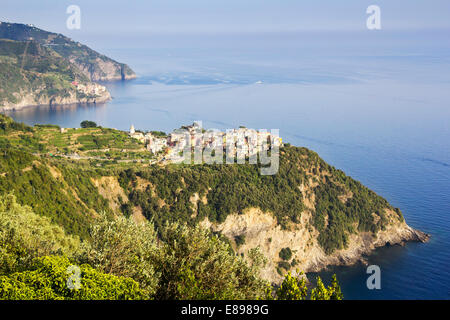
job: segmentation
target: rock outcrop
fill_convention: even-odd
[[[19,110],[24,108],[45,105],[59,105],[104,103],[110,100],[111,98],[110,94],[104,86],[94,83],[79,84],[78,87],[68,92],[68,94],[64,96],[55,96],[39,95],[39,93],[35,91],[31,92],[31,91],[15,93],[16,101],[15,103],[9,102],[5,102],[0,106],[0,110],[6,111],[13,110]]]
[[[372,252],[375,248],[390,245],[402,245],[406,242],[411,241],[425,242],[429,240],[429,235],[410,227],[403,221],[393,220],[391,225],[383,231],[379,231],[375,238],[369,231],[350,235],[349,242],[346,248],[338,250],[328,256],[317,241],[318,231],[309,224],[310,215],[306,212],[302,213],[301,221],[284,231],[270,212],[263,212],[257,208],[250,208],[240,215],[236,214],[229,215],[222,224],[212,224],[207,218],[202,222],[203,226],[216,232],[220,232],[234,243],[235,237],[239,236],[245,239],[245,243],[238,247],[234,245],[235,252],[245,255],[252,248],[259,247],[268,261],[262,272],[261,276],[275,283],[279,283],[283,278],[277,271],[278,263],[284,260],[279,255],[282,248],[290,248],[293,257],[286,262],[290,263],[293,271],[297,269],[306,272],[317,272],[333,265],[351,265],[358,262],[365,262],[364,257]],[[395,213],[390,216],[395,220]]]

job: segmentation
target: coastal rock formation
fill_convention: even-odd
[[[54,95],[56,96],[40,95],[40,91],[23,91],[14,93],[17,102],[5,102],[0,106],[0,110],[19,110],[23,108],[44,105],[61,105],[97,103],[104,103],[110,100],[111,98],[110,94],[104,86],[94,83],[88,83],[84,84],[81,84],[76,88],[67,92],[64,96]]]
[[[392,212],[392,224],[383,231],[378,232],[375,237],[369,231],[350,235],[347,247],[336,251],[329,255],[324,252],[317,239],[319,232],[308,223],[310,217],[305,211],[299,224],[293,225],[287,230],[283,230],[271,213],[262,211],[258,208],[249,208],[242,215],[235,214],[229,215],[223,223],[215,224],[206,219],[201,223],[204,227],[209,228],[215,232],[220,232],[234,243],[233,239],[240,237],[245,239],[245,243],[239,246],[234,245],[235,251],[239,254],[246,254],[250,249],[259,247],[268,262],[262,271],[262,277],[276,283],[280,282],[283,278],[277,271],[278,263],[284,261],[280,257],[280,251],[284,248],[289,248],[292,252],[292,257],[289,261],[292,271],[299,270],[306,272],[318,272],[329,266],[350,265],[360,262],[365,262],[364,256],[370,254],[375,248],[390,245],[402,245],[406,242],[410,241],[427,242],[430,236],[410,227],[403,221],[397,220]]]

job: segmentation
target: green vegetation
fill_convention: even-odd
[[[311,226],[316,227],[320,234],[319,243],[327,253],[346,247],[349,234],[364,231],[375,233],[386,226],[389,222],[385,214],[385,209],[395,210],[387,201],[343,173],[328,165],[313,152],[305,148],[291,147],[283,147],[281,151],[280,168],[278,174],[271,176],[261,176],[256,165],[192,165],[188,166],[174,165],[125,170],[119,173],[119,180],[123,188],[127,191],[132,205],[141,207],[145,217],[154,221],[158,229],[166,221],[183,221],[192,226],[206,218],[213,222],[222,223],[230,213],[241,213],[249,207],[257,207],[264,211],[272,212],[281,226],[286,229],[300,221],[301,214],[305,210],[312,211],[304,205],[304,196],[308,197],[315,196],[315,208],[312,212]],[[195,193],[207,199],[206,204],[199,201],[195,207],[190,200]],[[148,181],[149,185],[145,190],[136,188],[138,178]],[[299,190],[302,185],[305,191]],[[188,211],[192,214],[181,214]]]
[[[234,255],[229,249],[229,245],[199,226],[192,228],[177,223],[165,225],[162,231],[164,241],[158,240],[152,225],[148,221],[138,224],[124,217],[109,218],[104,214],[92,224],[89,241],[85,241],[80,245],[71,237],[65,234],[61,228],[53,225],[46,219],[35,215],[30,208],[21,206],[15,202],[15,197],[10,195],[0,198],[0,257],[2,262],[0,272],[0,299],[256,299],[264,296],[269,284],[259,278],[259,267],[263,261],[256,250],[250,251],[251,265],[247,264],[242,258]],[[79,266],[80,272],[76,278],[69,278],[74,275],[70,269],[72,265]],[[68,285],[68,281],[72,281],[72,288]],[[43,223],[42,230],[38,226]]]
[[[114,274],[118,276],[129,277],[137,281],[145,292],[147,296],[154,296],[158,283],[158,277],[153,263],[154,259],[158,254],[157,241],[154,229],[150,223],[136,224],[133,220],[123,217],[119,217],[113,220],[103,213],[100,218],[94,223],[90,230],[91,240],[83,244],[83,249],[79,255],[77,260],[91,265],[102,272]]]
[[[96,123],[92,121],[85,120],[80,123],[81,128],[96,128],[97,126],[97,124]]]
[[[281,286],[276,290],[274,298],[280,300],[305,300],[309,297],[310,300],[343,300],[343,295],[336,277],[337,276],[333,274],[330,286],[325,287],[320,277],[316,277],[316,287],[312,288],[310,292],[309,291],[303,272],[294,277],[289,271],[285,276]]]
[[[143,144],[118,130],[103,128],[67,129],[63,132],[52,126],[37,126],[33,128],[13,122],[10,118],[0,115],[0,174],[0,192],[14,191],[20,203],[32,206],[37,213],[51,217],[52,221],[61,224],[70,233],[78,234],[83,237],[87,235],[87,226],[92,217],[86,210],[111,212],[106,200],[99,193],[92,180],[107,176],[116,176],[130,203],[121,207],[128,216],[133,207],[139,207],[146,218],[153,221],[158,231],[167,222],[182,222],[192,226],[207,218],[211,221],[221,223],[232,213],[243,213],[247,208],[256,207],[273,214],[282,228],[287,229],[299,222],[302,212],[309,211],[312,217],[309,225],[319,231],[319,243],[328,254],[347,245],[349,234],[364,231],[374,234],[391,223],[386,210],[390,210],[399,221],[404,221],[400,210],[391,207],[387,201],[340,171],[327,164],[315,153],[305,148],[285,147],[281,149],[280,168],[278,174],[271,176],[261,176],[257,165],[168,165],[163,167],[144,163],[133,163],[134,159],[152,159]],[[315,198],[314,209],[305,206],[304,198]],[[191,200],[195,194],[207,201],[199,201],[194,205]],[[72,154],[76,154],[82,159],[69,161]],[[236,244],[242,243],[238,238]]]
[[[286,271],[290,270],[291,265],[288,262],[284,261],[279,261],[278,264],[278,270],[277,270],[280,275],[284,273]],[[285,271],[282,270],[284,269]]]
[[[290,248],[288,247],[286,248],[282,248],[279,253],[279,257],[282,259],[286,261],[288,261],[290,260],[292,256],[292,252]]]
[[[50,275],[41,263],[60,269],[68,263],[79,266],[86,273],[103,280],[110,288],[118,286],[116,298],[175,299],[252,299],[268,297],[269,285],[258,276],[264,259],[255,247],[239,256],[234,253],[231,244],[241,247],[245,242],[244,235],[229,239],[219,233],[212,233],[199,227],[200,221],[224,222],[229,214],[241,214],[254,207],[273,214],[278,224],[287,231],[295,228],[303,214],[308,213],[307,228],[318,231],[318,241],[327,254],[346,246],[350,234],[363,231],[374,234],[392,223],[403,220],[400,210],[393,208],[382,198],[342,172],[328,165],[313,152],[305,148],[283,147],[280,151],[280,168],[277,175],[261,176],[256,165],[153,165],[133,160],[149,154],[143,144],[121,131],[98,127],[75,129],[65,129],[50,125],[26,126],[0,114],[0,196],[0,245],[0,276],[6,288],[23,288],[18,291],[2,291],[2,296],[19,298],[30,293],[30,297],[63,299],[95,297],[108,298],[110,293],[100,297],[95,286],[77,296],[72,292],[63,292],[56,288],[48,289],[45,285],[34,287],[31,283],[46,283],[49,276],[64,282],[63,274]],[[328,288],[320,280],[308,296],[312,299],[339,299],[342,295],[335,277]],[[305,297],[301,280],[288,277],[281,293],[275,290],[274,297],[281,299]],[[287,247],[279,251],[278,274],[283,275],[297,264],[291,249]],[[135,221],[146,221],[136,225]]]
[[[167,137],[167,134],[165,132],[161,131],[150,131],[150,132],[153,136],[163,138]]]
[[[129,278],[125,278],[99,272],[88,265],[80,265],[80,278],[79,289],[69,289],[67,284],[71,275],[68,271],[72,264],[66,257],[52,256],[44,256],[35,260],[33,265],[29,270],[14,273],[4,276],[0,276],[0,300],[122,300],[141,299],[145,297],[139,287],[138,283]]]
[[[75,88],[71,83],[76,80],[81,81],[88,81],[85,75],[69,62],[50,49],[43,47],[37,43],[32,41],[22,42],[0,39],[0,106],[5,102],[14,103],[19,102],[17,94],[33,94],[36,99],[43,97],[50,99],[54,97],[68,97],[76,92]]]
[[[56,254],[62,254],[71,258],[79,248],[79,238],[66,235],[64,229],[52,223],[49,218],[35,214],[29,206],[22,206],[17,203],[14,194],[0,196],[0,274],[5,273],[10,273],[14,271],[21,271],[31,267],[33,260],[37,257]]]
[[[243,235],[237,235],[239,236],[235,236],[234,239],[237,247],[239,247],[243,245],[244,243],[245,245],[245,236]]]

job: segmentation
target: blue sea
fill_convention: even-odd
[[[244,125],[256,129],[279,129],[284,142],[313,149],[325,160],[383,196],[393,205],[401,209],[409,225],[432,235],[429,243],[410,243],[403,247],[397,246],[376,250],[368,261],[381,267],[381,290],[369,290],[366,285],[368,275],[364,266],[339,267],[320,274],[327,279],[332,272],[337,272],[346,299],[450,299],[450,32],[446,30],[431,30],[419,32],[360,32],[261,34],[206,36],[165,36],[129,37],[119,42],[112,38],[94,38],[78,39],[102,53],[129,64],[138,74],[138,79],[125,82],[105,83],[114,98],[111,102],[101,105],[32,108],[8,113],[15,119],[29,124],[50,123],[66,127],[78,127],[82,120],[92,120],[103,126],[126,130],[133,124],[136,128],[168,131],[196,120],[202,120],[204,127],[223,129]]]

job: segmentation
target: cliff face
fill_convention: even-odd
[[[32,40],[45,47],[52,49],[62,57],[66,59],[75,65],[92,81],[126,80],[136,78],[136,75],[132,69],[125,64],[116,61],[95,51],[90,48],[63,35],[45,31],[30,25],[1,22],[0,25],[0,39],[8,39],[18,41],[28,41]]]
[[[22,91],[15,94],[17,101],[13,103],[9,102],[5,102],[0,106],[0,110],[19,110],[28,107],[44,105],[62,105],[77,104],[100,103],[108,102],[111,98],[110,94],[105,87],[95,83],[87,83],[85,84],[81,84],[77,87],[70,90],[63,96],[57,95],[53,96],[41,95],[39,90],[26,92]]]
[[[215,224],[206,219],[201,223],[204,227],[209,228],[215,232],[220,232],[233,242],[236,237],[241,237],[245,239],[245,243],[238,247],[234,245],[235,252],[245,255],[252,248],[259,247],[268,261],[262,272],[261,276],[275,283],[279,283],[283,278],[277,271],[278,263],[285,262],[290,264],[290,270],[295,271],[296,269],[306,272],[318,272],[332,265],[351,265],[359,261],[364,262],[364,256],[370,254],[375,248],[387,245],[400,245],[408,241],[417,241],[424,242],[428,240],[428,235],[413,229],[404,222],[397,219],[394,212],[386,212],[392,216],[391,224],[383,231],[378,232],[374,237],[369,231],[350,235],[347,247],[336,251],[328,256],[318,242],[318,231],[308,223],[310,217],[305,211],[299,224],[293,225],[287,230],[283,230],[271,213],[263,212],[257,208],[250,208],[241,215],[234,214],[227,217],[226,221],[220,224]],[[292,256],[288,261],[284,261],[279,254],[283,248],[290,248]]]
[[[280,150],[280,169],[276,175],[261,177],[254,167],[241,165],[231,166],[206,166],[182,168],[175,167],[138,172],[136,180],[130,183],[130,204],[140,208],[143,215],[157,223],[163,223],[168,219],[182,220],[189,224],[198,223],[226,237],[236,253],[246,256],[251,249],[259,247],[268,262],[261,276],[274,282],[279,282],[287,271],[300,270],[306,272],[320,271],[330,265],[348,265],[364,260],[364,256],[380,246],[402,244],[407,241],[428,241],[428,235],[413,229],[407,225],[400,210],[391,206],[386,200],[357,181],[324,162],[317,154],[304,148],[286,147]]]
[[[93,81],[109,81],[124,80],[128,80],[136,78],[135,74],[127,65],[118,63],[112,60],[105,57],[98,57],[93,61],[85,61],[74,55],[69,56],[69,60],[75,65],[88,77]]]

